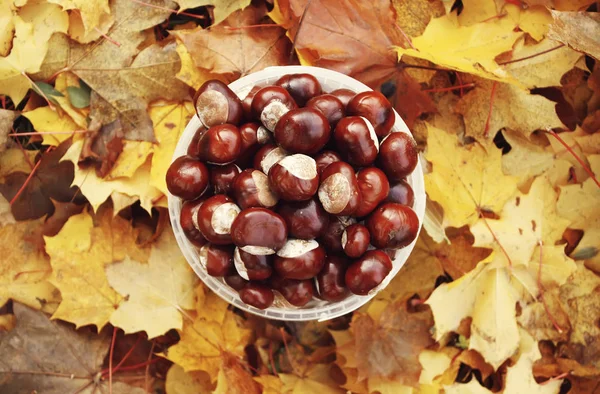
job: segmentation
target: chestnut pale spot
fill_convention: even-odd
[[[192,221],[195,228],[198,230],[200,229],[198,221],[198,212],[202,204],[203,203],[200,203],[193,208],[191,213],[192,217]]]
[[[207,90],[199,96],[196,102],[196,107],[199,119],[204,126],[209,127],[215,125],[226,123],[229,111],[229,103],[226,97],[220,92],[213,90]]]
[[[249,278],[247,270],[244,263],[241,258],[239,250],[240,249],[236,247],[234,253],[234,264],[236,269],[238,273],[243,279],[248,280],[249,280]]]
[[[300,179],[307,180],[311,180],[317,177],[317,169],[315,160],[310,157],[306,155],[300,154],[296,154],[294,155],[288,156],[281,160],[279,164],[294,176]]]
[[[272,166],[287,156],[287,152],[281,148],[277,147],[267,154],[263,160],[261,164],[264,173],[267,174]]]
[[[271,189],[268,181],[268,177],[260,171],[257,170],[252,172],[252,178],[255,183],[257,187],[258,193],[258,199],[261,204],[266,207],[272,207],[276,205],[278,201],[278,199]]]
[[[205,268],[206,268],[208,257],[208,249],[210,245],[211,244],[209,244],[203,245],[198,254],[201,265]]]
[[[279,101],[273,101],[266,105],[262,112],[260,117],[261,121],[266,128],[271,131],[274,131],[278,121],[285,113],[289,112],[290,108],[283,103]]]
[[[265,144],[269,142],[271,137],[269,130],[262,126],[260,126],[257,131],[257,142],[260,144]]]
[[[351,197],[351,185],[344,175],[340,173],[335,173],[323,181],[318,192],[319,199],[326,211],[332,214],[336,214],[342,212],[347,205]]]
[[[377,150],[378,152],[379,150],[379,141],[377,135],[373,126],[369,120],[364,117],[359,117],[364,121],[366,125],[369,132],[369,134]]]
[[[276,253],[272,248],[261,246],[247,245],[240,248],[242,249],[242,250],[248,253],[256,255],[271,255]]]
[[[211,225],[216,233],[222,235],[229,234],[231,229],[231,225],[241,210],[236,204],[229,202],[220,205],[213,213],[211,220]]]
[[[307,240],[294,239],[286,241],[286,243],[277,253],[278,257],[289,258],[294,258],[300,256],[313,250],[319,247],[319,243],[314,240]]]

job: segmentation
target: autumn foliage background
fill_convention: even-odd
[[[0,388],[2,393],[238,393],[599,393],[600,389],[600,23],[598,2],[587,0],[148,0],[5,0],[0,3]],[[264,320],[234,309],[200,283],[179,252],[168,221],[165,174],[180,134],[193,114],[191,95],[206,79],[216,78],[229,82],[269,65],[310,64],[340,71],[384,92],[410,127],[422,151],[428,202],[424,229],[411,256],[391,285],[355,313],[325,322],[294,323]]]

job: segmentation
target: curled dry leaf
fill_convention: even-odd
[[[600,14],[589,12],[564,12],[551,10],[553,22],[550,26],[548,36],[553,39],[568,45],[581,52],[586,53],[599,60],[600,60]]]

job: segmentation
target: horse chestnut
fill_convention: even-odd
[[[280,147],[276,146],[272,144],[266,144],[257,152],[254,158],[254,168],[260,170],[265,174],[269,173],[271,167],[285,157],[288,156],[288,153]]]
[[[343,105],[345,111],[347,107],[350,100],[356,96],[356,92],[353,91],[349,89],[342,88],[332,91],[330,94],[336,97]]]
[[[343,251],[341,240],[342,235],[345,229],[352,224],[357,223],[355,219],[348,216],[334,216],[330,216],[329,224],[323,234],[319,239],[319,241],[326,249],[330,253],[339,253]]]
[[[310,199],[317,191],[319,187],[319,176],[317,172],[316,163],[311,157],[300,154],[295,154],[284,158],[272,166],[268,173],[269,182],[273,191],[286,201],[302,201]]]
[[[360,204],[361,198],[360,191],[353,168],[348,164],[344,162],[334,162],[325,168],[321,175],[321,184],[318,191],[319,199],[324,209],[328,212],[335,215],[350,215],[354,213]]]
[[[361,224],[353,224],[345,229],[341,238],[341,244],[345,254],[351,258],[358,258],[367,251],[370,241],[370,234],[367,228]]]
[[[227,85],[220,81],[216,80],[209,80],[200,87],[194,96],[194,100],[196,112],[201,123],[208,128],[213,126],[227,123],[236,125],[240,123],[243,115],[243,109],[241,101],[237,96]]]
[[[392,262],[389,256],[381,250],[369,250],[362,257],[352,263],[347,269],[345,275],[345,282],[348,289],[353,293],[359,295],[368,295],[370,291],[374,289],[383,282],[386,277],[392,270]]]
[[[245,287],[239,290],[239,295],[242,301],[247,304],[255,307],[259,309],[265,309],[272,305],[274,299],[274,295],[272,290],[268,287],[264,285],[255,283],[248,283]]]
[[[343,103],[335,96],[331,94],[323,94],[318,96],[314,97],[307,102],[306,107],[309,108],[313,108],[321,112],[325,117],[328,121],[331,127],[336,127],[335,126],[345,115],[345,107]]]
[[[330,164],[334,162],[343,161],[339,154],[333,151],[324,151],[315,157],[315,161],[317,165],[317,171],[321,176],[322,171]]]
[[[357,180],[359,188],[361,192],[361,202],[354,214],[357,217],[362,217],[366,216],[374,210],[380,203],[386,199],[390,190],[389,182],[383,171],[375,167],[369,167],[361,170],[357,173]]]
[[[391,105],[384,95],[375,91],[367,91],[359,93],[350,100],[347,106],[347,114],[349,115],[365,117],[373,126],[377,137],[382,138],[390,133],[395,123],[395,114]]]
[[[249,120],[253,119],[251,108],[252,101],[257,92],[263,88],[260,86],[253,86],[251,89],[242,101],[242,104],[244,116],[247,120]]]
[[[316,278],[317,290],[320,297],[325,300],[335,302],[343,299],[348,295],[348,290],[345,285],[345,275],[346,267],[348,263],[346,259],[342,257],[334,255],[328,255],[325,260],[324,266],[318,274]]]
[[[273,211],[263,208],[249,208],[242,211],[235,219],[231,227],[231,236],[236,246],[249,253],[256,255],[265,255],[274,254],[285,245],[288,233],[287,226],[282,217]]]
[[[299,202],[283,202],[279,207],[277,211],[284,219],[288,227],[289,236],[300,239],[310,240],[319,237],[326,229],[329,222],[329,216],[315,197],[308,200]]]
[[[214,194],[228,194],[231,192],[234,179],[240,174],[241,170],[237,165],[233,164],[229,164],[222,166],[215,166],[210,169],[210,182],[213,188]]]
[[[294,100],[287,90],[279,86],[268,86],[259,90],[252,99],[251,110],[254,117],[260,120],[265,127],[270,131],[274,131],[277,123],[282,116],[289,111],[298,107]]]
[[[276,86],[280,86],[287,90],[295,101],[300,106],[304,106],[309,99],[321,94],[322,90],[321,86],[318,80],[312,75],[304,73],[299,74],[291,74],[285,75],[278,79],[275,83]]]
[[[314,293],[314,286],[312,280],[302,280],[288,279],[277,276],[272,278],[270,282],[274,290],[278,291],[290,304],[299,307],[306,305],[313,297]]]
[[[236,272],[233,272],[225,276],[224,275],[224,279],[225,283],[237,291],[238,291],[245,287],[249,282],[245,279],[243,278],[234,270]]]
[[[215,277],[220,277],[232,274],[234,265],[233,262],[233,246],[229,245],[222,245],[208,244],[203,246],[199,254],[201,263],[206,269],[208,274]]]
[[[275,206],[278,201],[278,197],[272,190],[269,184],[268,178],[265,174],[258,170],[250,169],[246,169],[237,176],[234,181],[232,187],[233,195],[238,205],[242,210],[251,207],[262,207],[269,208]]]
[[[231,163],[241,154],[242,142],[241,136],[237,127],[230,124],[224,124],[211,127],[199,138],[197,150],[199,159],[212,164],[222,165]]]
[[[277,273],[283,278],[303,280],[312,278],[318,274],[324,264],[326,254],[324,248],[316,241],[312,240],[308,240],[289,239],[286,243],[277,253],[274,263],[274,267]]]
[[[180,224],[184,234],[189,241],[194,245],[198,247],[204,246],[207,242],[197,226],[197,213],[204,200],[200,199],[201,200],[189,201],[185,201],[182,205],[180,215]]]
[[[272,256],[266,255],[254,255],[244,251],[239,248],[235,248],[234,257],[234,261],[235,267],[238,273],[243,279],[250,280],[263,280],[269,278],[272,272]]]
[[[244,168],[252,165],[255,154],[259,150],[261,146],[272,141],[272,137],[270,132],[260,124],[253,122],[242,124],[239,129],[242,145],[240,154],[235,163]]]
[[[418,155],[416,143],[409,134],[402,132],[395,132],[386,137],[381,143],[379,156],[377,160],[378,165],[386,174],[390,181],[397,181],[411,174],[418,162]]]
[[[338,151],[347,162],[357,167],[369,166],[374,162],[377,157],[379,150],[379,142],[372,126],[368,120],[363,117],[355,116],[350,116],[340,120],[337,125],[334,131],[334,138]]]
[[[414,192],[411,186],[405,180],[401,180],[391,185],[386,199],[384,201],[397,203],[405,205],[412,207],[414,203]]]
[[[321,150],[329,140],[331,129],[330,125],[325,116],[318,110],[311,108],[299,108],[291,110],[281,117],[275,128],[274,135],[275,139],[283,149],[293,153],[300,153],[309,155],[314,154]]]
[[[384,203],[375,210],[367,219],[366,225],[371,235],[371,242],[375,247],[383,249],[388,248],[396,249],[404,247],[408,245],[416,238],[419,228],[419,220],[416,214],[410,207],[395,203]]]
[[[166,176],[166,184],[170,193],[185,200],[193,200],[201,196],[208,189],[209,183],[209,172],[207,168],[203,163],[188,156],[181,156],[173,161],[167,171]]]
[[[216,195],[207,199],[200,207],[198,211],[197,218],[198,227],[205,238],[210,242],[219,245],[226,245],[232,243],[232,239],[230,234],[233,220],[237,217],[240,212],[240,208],[228,197],[224,195]]]
[[[203,126],[200,126],[195,133],[188,147],[187,151],[187,155],[192,157],[195,158],[199,158],[198,143],[203,134],[207,131],[207,128]]]

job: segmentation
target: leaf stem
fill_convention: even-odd
[[[197,15],[189,13],[183,12],[179,12],[175,10],[169,8],[156,5],[143,2],[144,1],[136,0],[131,0],[132,2],[149,7],[158,9],[169,12],[174,14],[183,15],[198,19],[205,19],[205,16],[201,15]]]
[[[67,373],[46,372],[42,371],[15,371],[12,370],[8,371],[0,371],[1,372],[9,372],[12,374],[21,374],[42,375],[60,377],[64,377],[70,379],[90,379],[90,377],[88,376],[79,376]]]
[[[109,378],[109,394],[113,394],[112,387],[112,376],[113,370],[112,366],[113,362],[114,349],[116,340],[117,332],[117,327],[113,327],[113,333],[111,343],[109,355],[109,372],[108,370]]]
[[[45,100],[48,104],[48,105],[54,112],[56,109],[52,104],[48,97],[46,95],[35,83],[23,70],[21,73],[22,77],[23,76],[29,81],[32,87],[32,89],[39,93]]]
[[[35,132],[13,133],[8,134],[8,136],[16,137],[23,136],[29,136],[50,135],[78,134],[83,133],[89,133],[89,130],[76,130],[72,131],[57,131]]]
[[[154,350],[156,344],[154,340],[152,340],[152,345],[148,356],[146,368],[144,377],[145,387],[146,392],[149,392],[149,377],[150,361],[152,357]]]
[[[296,374],[298,374],[298,370],[292,357],[287,342],[285,335],[285,331],[283,327],[280,327],[279,330],[281,334],[285,349],[288,359],[292,368]]]
[[[493,238],[498,245],[505,256],[506,257],[509,264],[509,268],[512,269],[513,264],[511,259],[507,252],[503,246],[499,241],[497,237],[493,231],[487,220],[483,214],[480,208],[478,207],[479,214],[484,223],[490,232]]]
[[[498,82],[494,81],[492,85],[490,97],[489,110],[484,129],[484,137],[487,138],[489,133],[489,129],[492,113],[493,108],[493,104],[495,96],[496,89]]]
[[[514,59],[503,62],[498,63],[499,65],[503,65],[510,64],[530,59],[553,51],[561,48],[565,46],[565,44],[561,44],[552,48],[542,51],[538,53],[521,58]]]
[[[10,205],[12,206],[16,200],[17,200],[33,177],[33,176],[39,167],[41,163],[41,159],[40,159],[33,168],[31,172],[28,176],[23,184],[12,199],[11,198]]]
[[[413,44],[411,39],[404,31],[397,22],[395,25],[401,34],[408,43],[412,50],[418,51],[416,47]]]
[[[273,351],[272,347],[273,343],[271,342],[269,342],[269,350],[268,348],[269,361],[271,365],[271,369],[275,376],[279,376],[275,366],[273,355]]]
[[[260,28],[277,27],[281,27],[281,25],[277,24],[256,24],[256,25],[236,26],[238,27],[230,26],[226,26],[224,27],[225,29],[233,31],[247,29]]]
[[[476,84],[474,83],[467,83],[469,84],[459,85],[443,88],[434,88],[430,89],[422,90],[422,92],[443,92],[457,90],[461,90],[464,88],[471,88],[476,86]]]
[[[547,380],[543,382],[539,383],[539,385],[544,385],[549,383],[550,382],[565,378],[571,374],[570,370],[554,377],[552,377]]]
[[[546,132],[551,135],[555,137],[565,148],[578,162],[582,166],[584,170],[590,177],[596,185],[600,188],[600,183],[593,172],[569,145],[555,132],[551,129],[547,129]]]

